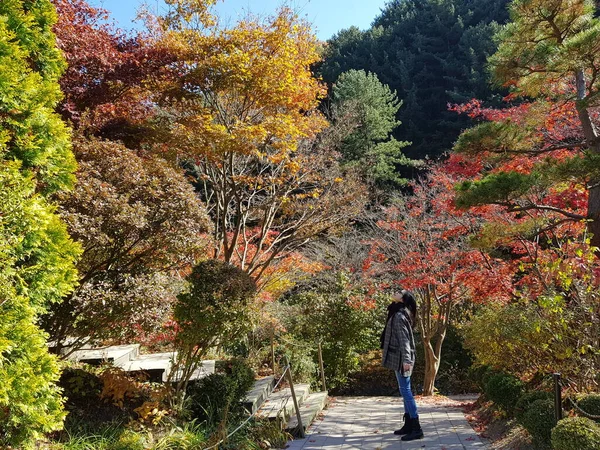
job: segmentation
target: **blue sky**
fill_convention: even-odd
[[[299,12],[300,16],[305,18],[314,25],[317,36],[324,41],[340,30],[354,25],[362,29],[367,29],[385,4],[387,0],[288,0],[285,4]],[[285,3],[281,0],[219,0],[216,9],[218,15],[225,24],[234,23],[242,16],[249,11],[255,14],[266,15],[276,10],[278,6]],[[136,14],[136,10],[143,0],[88,0],[93,6],[101,6],[110,12],[121,28],[129,29],[137,26],[131,22]],[[147,4],[160,6],[162,0],[147,0]]]

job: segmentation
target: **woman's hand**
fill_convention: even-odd
[[[407,372],[411,371],[412,367],[412,364],[404,363],[403,366],[403,371],[406,372]]]

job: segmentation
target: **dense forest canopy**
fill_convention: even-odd
[[[499,26],[508,20],[507,0],[395,0],[387,4],[368,30],[362,31],[355,27],[340,31],[328,41],[323,62],[318,71],[327,83],[334,83],[341,73],[352,69],[369,71],[376,74],[383,84],[387,84],[404,103],[397,116],[403,125],[396,130],[396,139],[413,142],[405,151],[411,158],[435,157],[450,149],[461,131],[469,125],[469,120],[448,111],[447,103],[460,103],[473,98],[488,100],[500,98],[499,91],[490,86],[486,60],[497,49],[493,37]]]

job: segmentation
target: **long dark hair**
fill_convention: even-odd
[[[403,302],[406,308],[410,314],[409,314],[412,326],[414,327],[417,313],[417,304],[416,300],[411,292],[407,290],[402,290],[402,296]]]

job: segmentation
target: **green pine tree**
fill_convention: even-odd
[[[403,156],[402,149],[410,143],[397,140],[390,135],[400,124],[396,115],[402,104],[388,86],[382,84],[375,74],[355,70],[351,70],[341,74],[332,90],[334,116],[340,117],[355,114],[357,123],[356,129],[344,139],[341,149],[343,160],[348,165],[357,166],[367,178],[372,180],[381,186],[390,185],[403,185],[407,181],[398,175],[397,166],[413,166],[417,163]]]
[[[52,27],[57,17],[50,0],[1,0],[0,5],[0,355],[0,447],[29,448],[40,434],[61,428],[64,417],[61,395],[55,383],[59,374],[57,360],[47,352],[46,336],[37,325],[37,319],[50,303],[59,301],[76,283],[75,261],[79,253],[79,247],[71,241],[51,199],[52,194],[71,187],[76,164],[70,148],[70,136],[65,125],[53,111],[61,96],[58,80],[64,68],[62,56],[56,47]]]
[[[597,110],[600,104],[600,24],[598,9],[593,0],[513,0],[510,5],[510,21],[497,34],[498,50],[489,60],[492,74],[496,83],[511,86],[512,94],[530,103],[526,124],[516,123],[509,117],[482,124],[462,133],[455,146],[456,151],[474,155],[485,152],[528,155],[532,157],[532,169],[527,172],[494,172],[477,181],[462,183],[457,203],[465,207],[484,204],[501,204],[513,211],[550,210],[564,219],[588,221],[588,230],[592,235],[592,245],[600,248],[600,132],[598,127]],[[566,183],[578,183],[587,189],[589,196],[586,214],[574,211],[567,203],[564,209],[545,204],[539,193]],[[553,117],[556,123],[566,123],[554,133],[544,133],[547,117]],[[551,151],[570,151],[570,157],[555,158]],[[537,193],[537,201],[530,200],[532,193]]]
[[[437,156],[450,149],[461,131],[470,124],[468,118],[448,111],[448,103],[460,103],[474,98],[494,100],[496,91],[489,86],[486,60],[497,49],[492,37],[498,27],[497,23],[504,23],[508,18],[507,5],[510,0],[393,0],[386,5],[369,30],[361,31],[354,27],[340,32],[329,40],[319,72],[328,83],[334,83],[340,74],[351,69],[368,71],[377,74],[380,81],[397,93],[404,103],[396,116],[404,125],[393,134],[396,138],[413,142],[404,152],[411,157]]]

